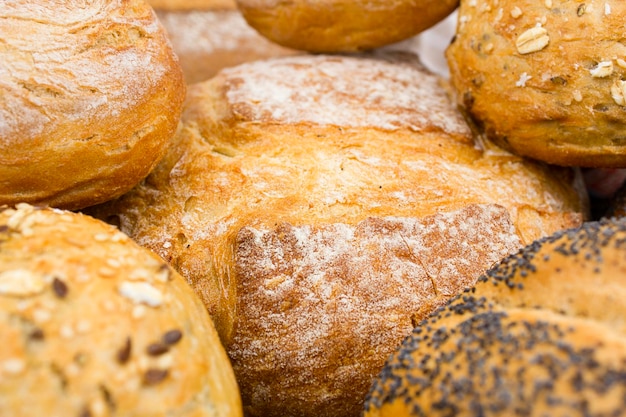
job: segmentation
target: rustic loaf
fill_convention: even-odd
[[[439,78],[423,68],[413,55],[394,53],[370,55],[305,55],[252,62],[226,69],[210,80],[190,87],[181,130],[167,156],[143,183],[121,198],[88,211],[118,225],[140,243],[156,251],[191,282],[213,316],[236,372],[247,414],[269,416],[358,416],[371,380],[389,354],[422,317],[468,285],[497,260],[537,238],[563,228],[580,225],[586,216],[585,193],[579,192],[581,180],[573,170],[553,168],[524,159],[475,140],[468,125],[447,96]]]

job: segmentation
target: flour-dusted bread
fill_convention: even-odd
[[[144,0],[30,0],[5,0],[0,7],[0,136],[0,204],[29,203],[75,209],[103,202],[127,191],[144,178],[161,158],[179,123],[185,91],[181,68],[153,11]]]
[[[581,228],[563,231],[537,241],[490,269],[472,289],[459,296],[421,323],[388,360],[369,392],[365,405],[365,417],[444,416],[450,415],[461,416],[567,416],[622,415],[626,414],[626,326],[624,320],[626,313],[626,218],[585,223]]]
[[[0,208],[0,363],[0,408],[2,415],[26,417],[57,416],[121,416],[234,417],[242,415],[239,393],[231,366],[204,306],[183,278],[154,254],[138,245],[114,227],[84,215],[20,204],[17,208]]]
[[[170,41],[183,69],[185,80],[188,84],[204,81],[214,76],[220,69],[255,60],[278,56],[291,55],[302,52],[280,46],[261,35],[249,25],[237,9],[234,0],[168,0],[148,0],[155,10],[160,21],[166,30]]]
[[[213,9],[215,10],[220,9],[222,10],[235,8],[236,6],[235,0],[147,0],[150,5],[156,10],[176,11],[187,10],[204,10]]]
[[[457,33],[447,52],[451,80],[457,93],[458,101],[490,138],[502,146],[519,154],[554,164],[587,167],[626,168],[626,144],[624,133],[626,126],[626,49],[623,43],[626,3],[619,1],[589,2],[557,0],[537,1],[479,0],[462,2],[459,9]]]
[[[348,0],[293,0],[289,1],[269,0],[237,0],[237,5],[250,25],[267,38],[279,44],[290,48],[314,52],[350,52],[368,50],[404,40],[419,33],[441,21],[456,9],[459,4],[459,0],[376,0],[370,1]]]
[[[167,156],[143,183],[121,198],[89,211],[96,216],[118,224],[139,243],[153,249],[182,273],[206,302],[233,363],[248,415],[263,416],[358,416],[370,382],[390,353],[425,315],[470,284],[492,264],[536,238],[567,227],[580,225],[586,214],[584,195],[578,193],[579,179],[570,169],[552,169],[475,141],[467,124],[447,97],[438,77],[426,71],[411,54],[348,55],[307,55],[253,62],[223,70],[214,79],[190,87],[182,128]]]

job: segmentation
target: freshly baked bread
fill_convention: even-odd
[[[404,40],[436,24],[450,14],[459,4],[459,0],[376,0],[367,2],[355,0],[325,0],[321,1],[299,0],[286,1],[268,0],[236,0],[239,8],[250,25],[269,39],[279,44],[290,48],[314,52],[350,52],[368,50]]]
[[[626,12],[626,2],[572,2],[559,0],[537,1],[480,1],[465,1],[460,5],[457,33],[454,41],[447,50],[452,82],[456,90],[459,102],[494,142],[516,153],[554,164],[587,167],[626,168],[626,143],[623,132],[626,127],[626,64],[622,30]]]
[[[152,7],[157,10],[171,11],[194,10],[207,10],[211,9],[213,10],[222,9],[224,10],[236,8],[235,0],[147,0]]]
[[[204,81],[214,76],[220,69],[255,60],[277,56],[292,55],[300,52],[283,47],[270,41],[251,28],[234,5],[234,1],[229,4],[208,4],[203,7],[191,10],[187,8],[186,2],[180,1],[177,8],[172,5],[168,7],[156,8],[156,13],[167,32],[173,48],[178,57],[185,76],[185,80],[188,84]]]
[[[372,386],[365,403],[365,416],[486,416],[561,416],[624,415],[626,391],[626,305],[623,301],[626,296],[626,219],[586,222],[581,228],[559,232],[550,237],[538,240],[514,255],[505,259],[481,277],[475,287],[454,299],[420,324],[389,359]]]
[[[126,192],[144,178],[163,155],[168,142],[178,126],[185,92],[181,68],[153,11],[144,0],[81,1],[73,0],[9,0],[3,2],[0,12],[0,96],[0,205],[26,202],[75,209],[102,202]]]
[[[141,244],[156,251],[190,281],[210,311],[233,364],[247,414],[258,416],[358,416],[370,382],[390,353],[427,313],[467,286],[495,262],[533,240],[563,228],[580,225],[586,213],[583,194],[577,192],[579,178],[572,170],[550,168],[475,141],[467,124],[449,100],[438,77],[426,71],[411,54],[350,55],[305,55],[247,63],[223,70],[211,80],[190,87],[183,117],[184,125],[166,157],[143,183],[122,197],[88,212],[115,223]]]
[[[242,416],[238,388],[228,359],[205,308],[182,277],[156,256],[113,227],[84,215],[20,204],[15,208],[2,207],[0,214],[0,332],[3,338],[0,348],[0,408],[5,416],[35,417],[46,416],[164,416],[190,417]]]

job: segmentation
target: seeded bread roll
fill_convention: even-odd
[[[2,207],[0,214],[0,333],[4,336],[0,348],[0,407],[3,415],[27,417],[54,416],[225,416],[242,416],[240,398],[231,366],[211,321],[203,305],[180,275],[171,269],[159,258],[111,226],[84,215],[20,204],[16,209]]]
[[[3,2],[0,12],[0,97],[0,205],[24,202],[74,209],[96,204],[121,195],[142,180],[160,159],[179,122],[185,91],[181,69],[162,28],[149,5],[142,0],[121,1],[85,0],[8,0]]]
[[[368,50],[401,41],[417,34],[441,21],[459,5],[459,0],[376,0],[367,2],[351,0],[325,0],[321,1],[299,0],[286,1],[268,0],[237,0],[237,5],[250,25],[270,40],[286,47],[313,52],[350,52]]]
[[[382,54],[350,56],[306,55],[252,62],[221,71],[213,80],[191,86],[183,117],[184,125],[169,153],[143,184],[121,198],[89,211],[96,216],[116,223],[140,243],[156,251],[191,281],[211,312],[238,377],[246,413],[255,416],[358,416],[370,382],[390,353],[424,315],[467,286],[496,261],[538,237],[582,222],[586,213],[583,194],[578,194],[579,178],[570,169],[554,169],[475,142],[468,125],[449,100],[439,78],[423,68],[413,54]]]
[[[624,415],[626,390],[626,326],[623,319],[626,314],[626,284],[624,277],[626,270],[626,219],[605,219],[598,222],[587,222],[579,229],[563,231],[533,243],[488,271],[473,288],[453,300],[419,325],[388,360],[369,392],[365,405],[365,417],[384,416],[508,416],[563,416]]]
[[[167,32],[173,48],[179,58],[185,77],[185,81],[189,84],[204,81],[214,76],[220,69],[255,60],[278,56],[292,55],[300,52],[281,46],[270,41],[251,28],[237,9],[234,2],[206,1],[192,9],[184,0],[169,5],[155,0],[150,0],[154,5],[157,15]]]
[[[573,166],[615,168],[626,167],[626,142],[623,134],[626,125],[626,47],[623,42],[623,23],[626,16],[626,2],[608,1],[599,3],[561,0],[535,1],[515,1],[481,0],[461,2],[456,38],[446,52],[452,79],[460,103],[482,128],[487,136],[502,146],[519,154],[554,164]]]

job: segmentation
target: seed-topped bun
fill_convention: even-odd
[[[17,208],[0,208],[0,358],[0,407],[2,415],[26,417],[57,416],[164,416],[191,417],[242,416],[238,390],[230,364],[205,308],[182,277],[168,267],[159,257],[138,245],[114,227],[84,215],[20,204]]]
[[[149,5],[143,0],[35,0],[31,1],[5,0],[0,9],[0,140],[0,204],[15,204],[21,202],[75,209],[103,202],[127,191],[144,178],[160,159],[179,122],[185,91],[181,69],[162,28]]]
[[[365,406],[365,416],[417,416],[426,415],[545,416],[624,415],[626,390],[626,303],[626,220],[613,218],[584,224],[580,229],[571,229],[537,241],[497,265],[480,278],[475,287],[454,299],[418,326],[389,359],[370,390]]]
[[[502,146],[519,154],[554,164],[587,167],[626,167],[626,144],[624,133],[626,126],[626,50],[623,41],[623,23],[626,17],[626,1],[591,2],[554,0],[480,0],[461,2],[456,36],[447,51],[451,80],[458,95],[458,100],[492,140]]]
[[[325,0],[321,1],[299,0],[286,1],[270,0],[237,0],[237,5],[250,25],[269,39],[279,44],[290,48],[314,52],[348,52],[368,50],[401,41],[419,33],[441,21],[456,9],[459,4],[459,0],[375,0],[371,1],[349,0]]]
[[[467,286],[496,261],[521,247],[527,241],[582,222],[586,211],[571,171],[541,165],[475,142],[468,125],[447,96],[438,77],[425,70],[412,54],[384,54],[376,55],[305,55],[253,62],[223,70],[211,80],[190,87],[181,130],[167,156],[141,185],[121,198],[89,211],[100,218],[116,221],[123,230],[170,262],[193,284],[211,312],[234,367],[249,416],[358,416],[368,387],[386,358],[423,316]]]

